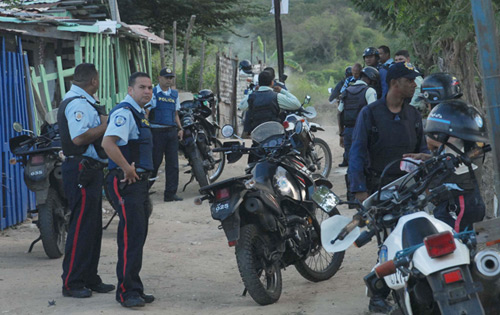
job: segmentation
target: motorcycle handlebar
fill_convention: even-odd
[[[358,216],[355,216],[352,221],[343,228],[339,234],[337,238],[340,240],[344,240],[344,239],[350,232],[354,230],[354,228],[358,226],[361,220],[362,219]]]

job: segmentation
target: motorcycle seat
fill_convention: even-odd
[[[421,218],[416,218],[405,223],[404,227],[403,225],[402,236],[403,248],[407,248],[423,243],[424,238],[427,236],[439,233],[435,226],[428,219],[420,217]]]

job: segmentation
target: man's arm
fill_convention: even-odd
[[[109,158],[115,162],[124,172],[124,179],[121,181],[125,181],[129,184],[136,182],[139,178],[135,171],[135,167],[134,163],[130,164],[128,162],[123,155],[116,143],[121,138],[117,136],[105,136],[102,142],[102,146]]]
[[[245,111],[248,109],[248,98],[250,94],[247,94],[242,100],[238,106],[238,110]]]
[[[353,133],[351,149],[349,155],[349,163],[348,174],[350,185],[350,191],[355,193],[358,192],[367,192],[365,172],[365,167],[368,161],[368,145],[369,131],[371,127],[370,114],[368,107],[364,107],[358,116]]]
[[[384,98],[388,91],[388,85],[386,81],[387,74],[387,70],[385,68],[381,68],[379,71],[381,87],[382,91],[382,98]]]
[[[182,125],[180,121],[179,115],[179,111],[177,110],[176,109],[175,116],[175,120],[177,125],[178,131],[178,138],[182,140],[183,138],[183,130]]]
[[[296,110],[300,108],[301,104],[299,100],[292,94],[288,91],[278,86],[275,86],[275,91],[278,93],[277,98],[279,107],[284,110]]]
[[[72,139],[72,141],[74,144],[79,146],[91,144],[104,134],[105,131],[107,127],[107,122],[108,116],[99,115],[101,123],[100,125],[94,128],[92,128],[88,130],[82,134]]]
[[[104,134],[107,124],[108,116],[100,115],[100,125],[93,128],[88,127],[93,124],[92,117],[88,113],[95,109],[84,99],[75,99],[69,103],[65,110],[65,114],[73,143],[78,146],[88,145],[92,143]],[[78,112],[81,116],[77,117]]]

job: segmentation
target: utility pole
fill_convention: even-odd
[[[280,16],[281,16],[281,0],[273,0],[274,6],[275,21],[276,37],[277,56],[278,62],[278,73],[279,81],[283,82],[285,81],[284,74],[284,58],[283,43],[282,28]]]
[[[497,209],[493,209],[498,217],[498,197],[500,193],[500,95],[500,68],[499,59],[500,55],[498,45],[496,25],[491,0],[471,0],[472,13],[474,21],[477,43],[482,71],[482,77],[487,104],[488,126],[490,135],[490,142],[492,146],[493,160],[495,174],[494,175],[495,198]]]

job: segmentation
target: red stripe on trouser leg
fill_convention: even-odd
[[[125,293],[125,288],[123,282],[125,279],[126,268],[127,262],[128,238],[127,223],[127,219],[124,202],[120,194],[119,195],[118,183],[118,179],[119,178],[115,177],[113,183],[114,192],[118,198],[119,204],[121,205],[121,209],[124,220],[123,240],[124,244],[123,261],[124,259],[123,272],[123,280],[120,287],[122,292],[120,294],[120,298],[122,302],[124,301],[123,296],[124,291]]]
[[[81,224],[82,219],[85,208],[86,198],[86,190],[85,188],[81,188],[82,199],[80,211],[77,222],[74,239],[73,240],[71,256],[69,268],[68,273],[65,280],[65,287],[68,291],[69,290],[68,283],[69,278],[72,271],[76,253],[76,248],[78,240]],[[82,167],[81,163],[79,163],[79,171],[81,171]]]
[[[460,232],[460,224],[464,214],[465,209],[464,196],[462,195],[459,196],[460,211],[458,216],[455,222],[455,226],[454,228],[457,233]]]

